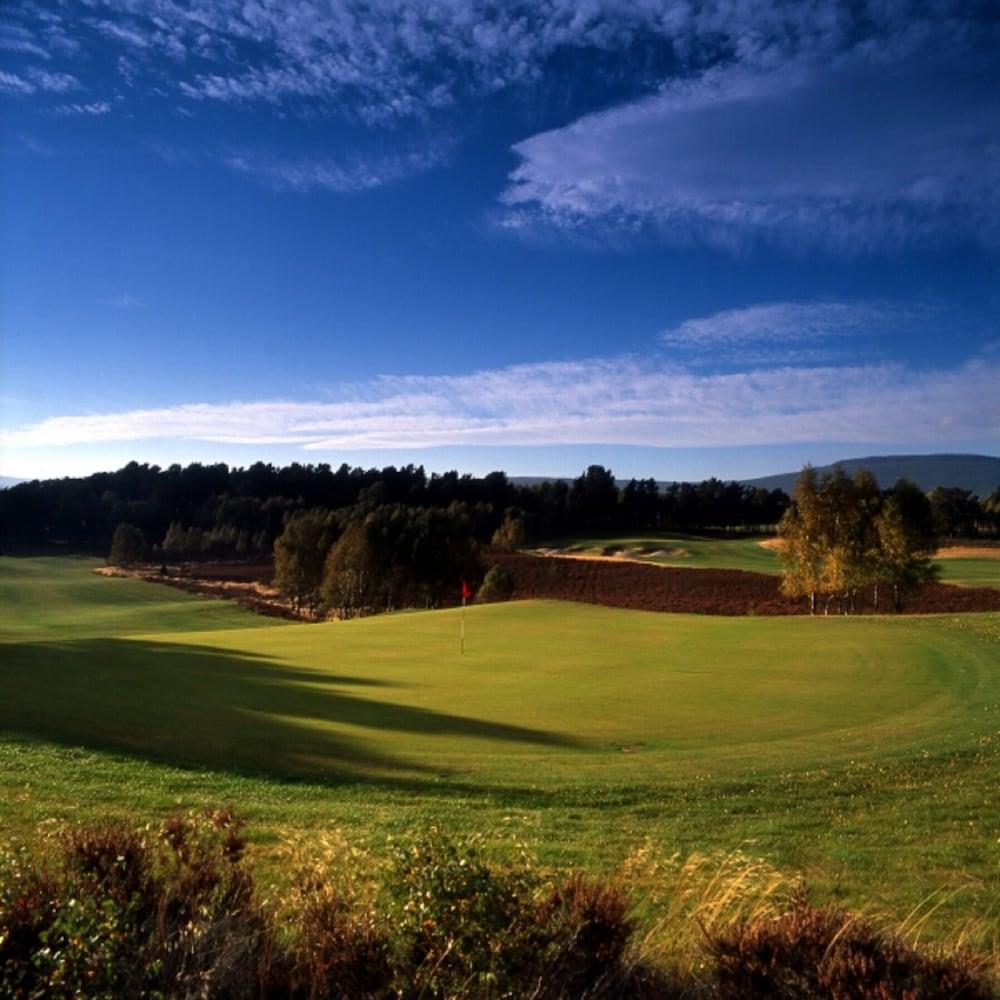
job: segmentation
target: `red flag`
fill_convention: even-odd
[[[470,586],[467,581],[463,580],[461,586],[461,596],[463,600],[471,599],[472,595],[472,590]]]

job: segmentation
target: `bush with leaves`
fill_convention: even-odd
[[[267,923],[254,891],[252,877],[242,862],[243,842],[238,821],[225,809],[198,816],[174,817],[158,829],[135,830],[113,822],[67,832],[48,866],[31,865],[23,854],[8,854],[0,867],[0,995],[13,997],[250,996],[265,970]]]
[[[515,587],[513,578],[506,568],[495,563],[488,571],[477,593],[477,601],[481,603],[497,602],[510,600],[513,595]]]

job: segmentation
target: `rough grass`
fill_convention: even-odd
[[[0,680],[0,825],[16,839],[29,839],[46,820],[167,815],[178,810],[232,801],[256,830],[252,848],[263,864],[280,863],[280,844],[337,827],[377,853],[394,837],[435,824],[458,835],[478,832],[526,840],[547,866],[610,870],[648,841],[669,855],[741,848],[786,872],[804,871],[821,898],[874,905],[900,917],[942,889],[944,902],[926,925],[931,936],[967,930],[983,942],[1000,931],[1000,817],[994,803],[1000,776],[1000,618],[996,616],[811,620],[668,616],[538,601],[468,609],[465,658],[458,656],[458,611],[407,614],[325,625],[278,625],[221,604],[146,584],[96,578],[85,560],[2,560],[0,566],[3,617]]]

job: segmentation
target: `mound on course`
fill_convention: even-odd
[[[1000,616],[983,614],[961,618],[768,619],[662,615],[550,602],[521,602],[468,609],[465,657],[459,654],[457,610],[392,615],[342,623],[288,625],[152,584],[96,577],[90,560],[0,560],[2,623],[0,816],[7,831],[26,837],[41,820],[118,814],[148,816],[219,801],[234,802],[259,831],[259,850],[288,834],[335,825],[367,843],[435,822],[457,832],[514,833],[528,838],[548,863],[608,867],[649,838],[672,851],[744,848],[785,868],[805,871],[822,892],[903,910],[957,878],[977,880],[969,898],[942,908],[937,919],[971,914],[1000,923],[1000,811],[995,808],[1000,771]]]

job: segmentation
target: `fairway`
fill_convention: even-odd
[[[567,555],[578,555],[631,558],[659,565],[706,569],[734,569],[765,573],[780,573],[780,565],[774,550],[762,547],[758,537],[742,538],[714,538],[674,533],[644,532],[635,535],[577,538],[546,543],[546,548],[551,548]]]
[[[967,557],[968,558],[952,558],[935,560],[941,569],[941,578],[942,582],[971,587],[987,587],[1000,588],[1000,559]]]
[[[468,609],[465,657],[459,654],[457,610],[399,614],[339,623],[288,625],[156,585],[96,577],[93,560],[0,560],[0,598],[3,602],[0,726],[4,759],[1,816],[8,831],[24,833],[46,817],[160,813],[177,807],[231,800],[259,826],[263,842],[331,823],[371,842],[435,821],[461,832],[519,830],[554,864],[612,865],[647,837],[680,851],[751,847],[781,866],[807,870],[817,886],[853,898],[873,895],[900,908],[966,873],[982,880],[974,911],[996,920],[1000,819],[996,798],[1000,717],[1000,620],[996,617],[778,619],[664,615],[550,602],[517,602]]]
[[[653,532],[646,532],[627,536],[591,537],[552,541],[544,547],[565,555],[627,558],[659,565],[703,569],[732,569],[773,574],[781,573],[781,565],[775,549],[761,544],[762,539],[757,537],[728,539]],[[960,558],[941,558],[933,560],[940,570],[942,582],[963,586],[1000,588],[1000,560],[989,554],[978,556],[971,555]]]

